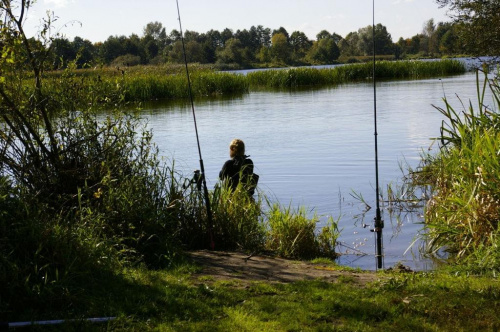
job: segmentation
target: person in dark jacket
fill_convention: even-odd
[[[253,162],[245,153],[245,145],[243,141],[239,139],[235,139],[231,141],[229,148],[229,154],[231,158],[225,162],[219,174],[219,178],[223,181],[229,181],[229,187],[234,191],[240,182],[242,182],[250,195],[253,195],[258,181],[258,175],[254,173],[254,166]]]

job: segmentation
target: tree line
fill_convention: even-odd
[[[386,27],[381,24],[376,24],[374,38],[371,25],[350,33],[345,36],[323,30],[318,33],[315,40],[308,38],[305,33],[298,31],[289,32],[283,27],[272,30],[261,25],[235,31],[227,28],[222,31],[212,30],[202,33],[194,31],[185,31],[184,40],[188,62],[195,62],[205,64],[215,64],[234,65],[238,67],[258,67],[273,65],[316,65],[355,61],[361,57],[372,56],[374,39],[376,54],[390,56],[396,60],[411,57],[434,57],[468,52],[460,43],[457,33],[455,23],[435,23],[432,18],[424,24],[422,32],[410,38],[400,38],[395,44]],[[130,66],[142,64],[184,63],[184,57],[180,32],[174,29],[168,35],[161,22],[150,22],[144,27],[142,35],[132,34],[128,36],[110,36],[103,42],[94,43],[80,37],[75,37],[72,41],[63,37],[54,38],[50,45],[53,58],[53,69],[64,68],[67,63],[75,60],[78,66],[101,64],[103,65]]]

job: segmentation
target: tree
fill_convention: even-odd
[[[65,68],[67,64],[71,61],[75,60],[76,56],[76,53],[73,48],[71,43],[68,39],[64,38],[57,38],[52,41],[51,45],[51,49],[54,57],[53,65],[53,69],[58,69]]]
[[[244,62],[249,63],[255,60],[255,56],[259,46],[256,42],[257,40],[256,36],[249,31],[245,29],[243,30],[238,30],[234,35],[236,39],[240,40],[243,50],[243,54]]]
[[[151,60],[155,58],[159,54],[160,50],[158,43],[150,36],[147,36],[141,39],[141,53],[144,54],[144,59],[142,59],[142,63],[147,63]]]
[[[457,34],[456,36],[455,28],[452,27],[444,33],[440,40],[439,48],[441,53],[450,54],[456,54],[458,51],[457,45],[458,39]]]
[[[180,40],[181,39],[181,35],[179,31],[175,29],[174,29],[170,32],[169,37],[170,41],[173,43]]]
[[[198,62],[201,63],[205,63],[206,59],[203,50],[202,45],[196,41],[192,40],[186,42],[183,49],[182,43],[183,42],[179,40],[174,43],[171,50],[168,53],[168,61],[175,63],[184,63],[185,60],[184,55],[184,49],[185,47],[185,52],[186,58],[188,63]]]
[[[225,42],[225,47],[217,52],[217,61],[223,63],[228,64],[233,63],[242,64],[244,58],[243,53],[243,46],[240,40],[235,38],[231,38]]]
[[[287,31],[284,27],[280,27],[279,29],[275,30],[273,30],[271,37],[275,35],[280,33],[284,35],[286,38],[288,42],[289,36],[289,35]]]
[[[260,25],[256,27],[256,31],[257,37],[259,41],[259,45],[266,47],[270,47],[271,43],[271,31],[269,28],[265,28],[261,25]]]
[[[77,66],[80,68],[84,66],[84,65],[88,65],[92,64],[95,60],[96,50],[95,46],[88,40],[85,40],[80,37],[76,36],[72,43],[72,49],[76,52],[77,58]]]
[[[280,63],[288,63],[290,59],[290,47],[287,36],[283,33],[279,32],[273,35],[271,39],[271,52],[272,58],[276,61]]]
[[[146,25],[143,30],[143,35],[144,37],[148,36],[152,37],[155,41],[159,43],[163,43],[166,41],[167,37],[165,29],[161,23],[157,21],[153,22],[151,22]]]
[[[496,55],[500,54],[500,0],[435,0],[442,7],[450,7],[449,15],[457,24],[457,33],[465,50],[476,55]]]
[[[99,55],[103,62],[107,64],[111,63],[114,59],[121,55],[128,54],[125,50],[125,44],[126,36],[109,36],[107,40],[102,44],[99,50]]]
[[[328,31],[324,30],[320,31],[316,36],[316,38],[319,42],[319,40],[324,39],[331,38],[332,36]]]
[[[438,42],[436,32],[436,26],[433,19],[432,18],[425,22],[423,27],[422,34],[426,40],[426,53],[431,53],[431,54],[439,52],[438,51]]]
[[[378,55],[382,55],[393,54],[393,44],[391,35],[387,31],[386,27],[379,23],[375,26],[374,33],[371,25],[364,28],[359,29],[358,32],[359,38],[358,43],[358,47],[361,52],[365,55],[373,55],[373,42],[375,42],[375,53]]]
[[[417,54],[420,52],[421,48],[421,44],[426,44],[421,42],[423,38],[424,37],[420,34],[417,34],[411,38],[410,44],[408,49],[410,54]]]
[[[457,39],[454,26],[451,22],[442,23],[444,22],[439,22],[435,31],[435,36],[438,49],[438,52],[444,54],[450,54],[448,55],[454,54],[457,49],[456,46]]]
[[[341,55],[346,56],[353,56],[360,55],[361,53],[358,46],[360,43],[359,41],[360,37],[358,32],[350,32],[340,43],[340,47]]]
[[[330,64],[337,60],[340,54],[340,51],[333,38],[331,37],[321,39],[315,42],[312,47],[308,53],[307,57],[314,63],[321,64]]]
[[[271,40],[271,32],[269,28],[265,28],[261,25],[257,26],[258,27],[253,26],[251,27],[250,32],[252,36],[252,42],[256,50],[259,50],[261,46],[268,47],[270,46]]]
[[[292,56],[295,62],[301,59],[302,59],[311,47],[313,43],[312,43],[304,33],[299,31],[295,31],[291,34],[290,39],[290,44],[292,51]]]
[[[216,30],[211,30],[206,32],[204,36],[204,40],[202,44],[203,51],[205,55],[206,61],[209,63],[216,63],[216,51],[223,46],[222,40],[220,32]]]
[[[222,45],[220,46],[225,46],[226,42],[231,39],[233,38],[233,31],[231,29],[225,28],[221,33],[221,37]]]

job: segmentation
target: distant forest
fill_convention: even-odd
[[[290,33],[283,27],[275,30],[258,25],[247,29],[234,31],[227,28],[222,31],[213,30],[203,33],[192,31],[185,31],[184,36],[187,59],[189,63],[213,64],[243,68],[298,65],[315,65],[361,61],[373,55],[373,42],[371,25],[349,33],[344,37],[336,33],[323,30],[318,33],[315,40],[310,40],[303,32],[297,31]],[[180,63],[184,62],[180,31],[172,30],[168,35],[161,22],[150,22],[144,28],[141,36],[134,34],[128,36],[110,36],[106,41],[94,43],[80,37],[75,37],[72,41],[62,37],[54,38],[50,44],[53,69],[63,68],[70,62],[76,60],[78,67],[101,65],[112,66],[128,66],[153,64]],[[375,50],[377,55],[390,59],[402,59],[451,56],[468,53],[467,47],[461,44],[455,23],[436,23],[431,19],[424,23],[421,33],[407,39],[401,38],[395,43],[384,25],[378,23],[375,27]]]

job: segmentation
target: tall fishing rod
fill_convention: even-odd
[[[377,268],[379,269],[383,267],[383,237],[382,231],[384,227],[383,221],[381,217],[380,205],[379,190],[379,181],[378,158],[378,143],[377,120],[376,85],[376,62],[375,39],[375,0],[373,0],[372,11],[373,24],[372,27],[373,56],[373,82],[374,104],[374,122],[375,162],[376,191],[376,216],[374,220],[374,229],[372,230],[375,234],[376,240],[376,256]]]
[[[181,19],[178,0],[176,0],[181,39],[183,51],[185,67],[187,78],[188,84],[188,88],[192,111],[193,119],[195,130],[198,150],[200,167],[200,174],[201,180],[203,184],[204,197],[206,206],[208,222],[209,223],[208,227],[210,238],[210,245],[212,250],[214,249],[215,245],[213,237],[212,230],[213,221],[208,190],[205,177],[205,173],[203,160],[201,150],[194,105],[191,82],[189,72],[186,52],[183,32],[182,28]]]

